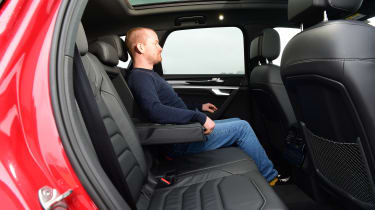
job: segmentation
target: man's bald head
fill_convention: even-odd
[[[150,32],[153,33],[155,33],[155,31],[149,28],[140,27],[136,27],[129,30],[126,35],[126,39],[125,43],[127,48],[128,49],[131,56],[133,56],[137,43],[145,43],[146,39]]]

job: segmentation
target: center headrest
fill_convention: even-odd
[[[118,55],[116,49],[110,45],[104,42],[100,41],[97,41],[89,45],[89,52],[90,52],[96,56],[103,64],[111,66],[117,66],[117,65],[119,61]]]
[[[126,50],[125,49],[125,42],[117,35],[109,35],[107,36],[99,37],[98,40],[101,41],[105,42],[112,46],[113,47],[117,50],[118,56],[121,61],[126,62],[128,59],[128,54]]]
[[[279,56],[280,52],[280,39],[279,35],[277,31],[273,29],[266,29],[264,30],[263,30],[261,35],[256,38],[251,42],[250,51],[250,59],[266,59],[269,61],[271,61],[275,59]]]
[[[309,27],[322,21],[324,17],[324,11],[327,11],[328,17],[335,19],[339,19],[350,15],[355,13],[360,7],[363,1],[364,0],[288,0],[288,19],[293,22],[299,24],[303,23],[305,27]]]

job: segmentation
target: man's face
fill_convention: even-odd
[[[146,32],[145,46],[144,44],[145,49],[144,54],[147,59],[152,63],[155,65],[155,64],[160,63],[162,59],[161,56],[162,48],[160,47],[158,38],[157,34],[153,31],[146,31],[145,34]]]

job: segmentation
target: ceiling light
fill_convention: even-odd
[[[219,16],[219,20],[222,21],[224,20],[224,15],[220,14]]]

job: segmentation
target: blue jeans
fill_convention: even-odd
[[[273,164],[269,159],[262,146],[258,140],[253,130],[247,121],[242,120],[238,118],[229,118],[231,119],[219,120],[214,121],[216,125],[212,133],[206,136],[208,140],[203,142],[198,142],[183,144],[175,144],[173,147],[173,155],[182,155],[198,153],[206,151],[214,150],[223,147],[227,147],[233,145],[237,145],[251,157],[255,162],[260,172],[265,178],[269,182],[275,178],[278,174],[277,170],[275,170]]]

